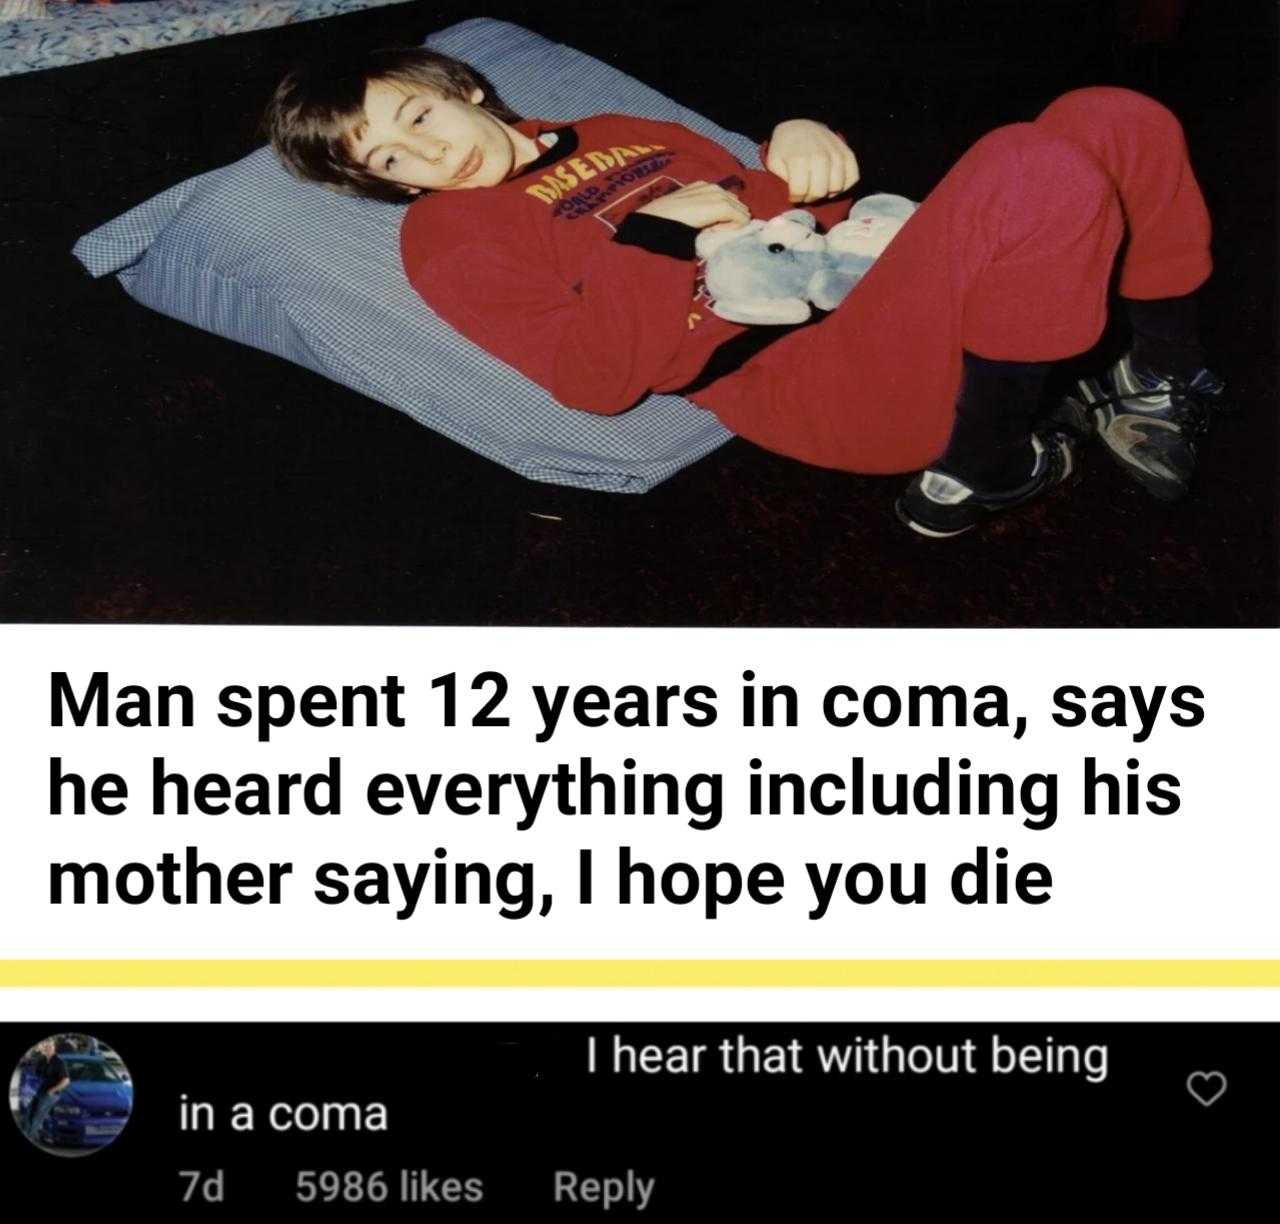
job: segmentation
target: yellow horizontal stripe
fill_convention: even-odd
[[[134,988],[247,987],[376,987],[707,988],[918,987],[1280,987],[1280,960],[1140,959],[1053,960],[679,960],[252,960],[74,960],[0,959],[0,987]]]

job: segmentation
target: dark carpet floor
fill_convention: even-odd
[[[1134,44],[1107,3],[798,2],[767,18],[685,5],[415,4],[0,81],[5,333],[4,450],[0,457],[0,616],[9,621],[734,625],[1095,626],[1273,625],[1277,623],[1276,231],[1277,49],[1275,4],[1191,5],[1177,41],[1163,47]],[[815,470],[735,441],[645,496],[603,495],[526,482],[383,407],[298,368],[145,311],[110,281],[91,282],[68,253],[78,234],[179,179],[238,157],[256,145],[255,121],[278,76],[299,57],[344,45],[418,41],[429,30],[477,13],[508,18],[606,59],[731,127],[762,137],[779,118],[808,114],[839,125],[877,174],[866,186],[922,196],[973,138],[995,124],[1029,116],[1064,87],[1113,82],[1151,91],[1183,116],[1195,164],[1215,218],[1217,272],[1203,294],[1206,341],[1241,410],[1215,429],[1194,498],[1172,508],[1152,502],[1095,448],[1074,483],[1021,512],[948,544],[920,540],[897,525],[890,504],[903,481]]]

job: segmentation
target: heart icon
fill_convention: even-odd
[[[1226,1076],[1218,1071],[1195,1071],[1189,1075],[1186,1081],[1186,1087],[1191,1096],[1204,1106],[1209,1107],[1219,1100],[1225,1093],[1228,1085]]]

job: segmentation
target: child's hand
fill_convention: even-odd
[[[733,194],[718,185],[702,181],[696,181],[663,196],[636,210],[638,214],[650,215],[676,221],[698,230],[722,223],[744,224],[751,219],[747,206]]]
[[[810,120],[796,119],[777,124],[770,140],[765,168],[787,182],[791,203],[811,203],[848,191],[859,179],[859,169],[853,152],[839,135],[823,124]]]

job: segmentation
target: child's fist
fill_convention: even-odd
[[[823,124],[810,120],[796,119],[777,124],[770,140],[765,167],[787,183],[791,203],[811,203],[848,191],[859,179],[859,169],[853,152],[839,135]]]

